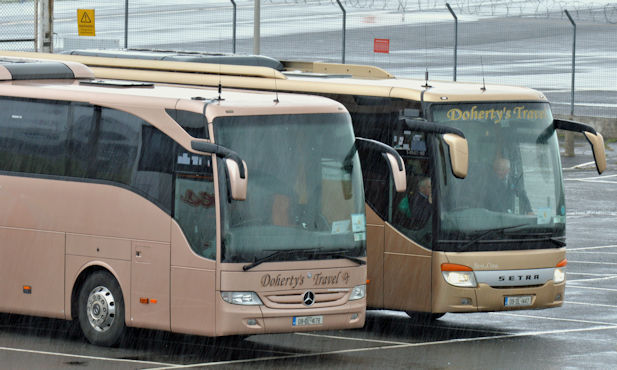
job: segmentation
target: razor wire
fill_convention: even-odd
[[[500,0],[450,0],[448,2],[456,13],[462,15],[497,17],[501,16],[506,17],[518,16],[525,17],[564,18],[564,10],[568,9],[577,19],[591,22],[617,24],[617,4],[613,2],[590,0],[520,0],[516,1]],[[346,8],[355,9],[363,9],[384,10],[400,12],[444,11],[446,1],[440,0],[340,0]],[[295,5],[314,6],[337,5],[336,0],[265,0],[263,4],[282,5]]]

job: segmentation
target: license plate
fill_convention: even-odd
[[[324,316],[321,315],[317,316],[311,316],[293,317],[292,325],[295,326],[308,326],[319,325],[323,324],[323,317]]]
[[[532,304],[532,297],[531,295],[528,295],[524,296],[506,296],[505,298],[504,305],[507,307],[512,307],[531,306]]]

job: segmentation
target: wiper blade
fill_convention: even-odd
[[[243,266],[243,271],[247,271],[265,262],[273,260],[280,256],[285,255],[301,254],[310,253],[316,254],[322,248],[310,248],[308,249],[290,249],[278,250],[271,254],[266,256],[258,259],[256,257],[253,262]]]
[[[563,237],[562,238],[558,237],[547,237],[547,238],[543,240],[547,240],[554,243],[555,244],[560,247],[565,247],[567,243],[565,241]]]
[[[492,229],[487,230],[475,238],[469,241],[465,244],[462,246],[456,248],[461,251],[466,249],[470,246],[476,243],[482,239],[483,239],[489,235],[496,232],[503,232],[507,230],[514,229],[525,226],[530,225],[526,223],[522,224],[511,226]]]
[[[349,260],[358,264],[359,265],[365,265],[366,261],[356,257],[346,255],[344,250],[336,250],[334,251],[325,251],[317,253],[319,255],[325,255],[333,257],[343,258]]]

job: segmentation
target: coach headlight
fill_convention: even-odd
[[[441,268],[442,274],[447,283],[454,286],[461,287],[476,287],[477,285],[474,272],[470,267],[462,265],[445,263],[440,266]]]
[[[222,291],[221,296],[224,301],[231,304],[244,305],[262,305],[263,303],[255,292],[242,292]]]
[[[356,300],[364,298],[366,294],[366,285],[362,284],[364,285],[359,285],[354,287],[351,292],[349,300]]]
[[[554,276],[553,280],[555,284],[561,283],[565,281],[567,259],[563,259],[560,263],[556,265],[556,267],[554,271]]]

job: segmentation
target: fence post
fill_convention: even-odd
[[[37,23],[36,46],[36,50],[40,52],[45,52],[49,53],[53,52],[53,44],[52,40],[53,34],[53,0],[41,0],[38,2],[37,13]]]
[[[577,27],[575,22],[571,16],[567,9],[564,11],[569,20],[573,26],[573,38],[572,57],[572,61],[571,66],[572,64],[571,85],[571,108],[570,115],[574,116],[574,99],[575,77],[575,67],[576,45],[576,35]]]
[[[127,49],[128,49],[128,27],[129,7],[129,0],[125,0],[125,10],[124,39],[124,48]]]
[[[233,51],[232,51],[235,55],[236,51],[236,28],[237,12],[237,8],[236,4],[234,0],[230,0],[233,6],[233,37],[232,35],[233,43]]]
[[[346,36],[346,11],[342,4],[341,4],[340,0],[336,0],[339,6],[343,13],[343,17],[342,36],[342,64],[345,64],[345,48],[346,40],[345,42]]]
[[[258,55],[260,54],[260,0],[254,0],[254,25],[253,48],[253,54]]]
[[[458,20],[457,16],[454,12],[449,3],[445,3],[448,9],[453,17],[455,22],[454,25],[454,32],[455,36],[454,45],[454,57],[453,76],[453,81],[457,81],[457,59],[458,37]]]
[[[575,69],[576,42],[576,24],[567,9],[563,10],[573,26],[573,36],[572,59],[571,90],[571,104],[570,115],[572,119],[574,115],[574,109]],[[575,156],[574,149],[574,136],[572,132],[568,131],[565,134],[565,156],[570,157]]]

